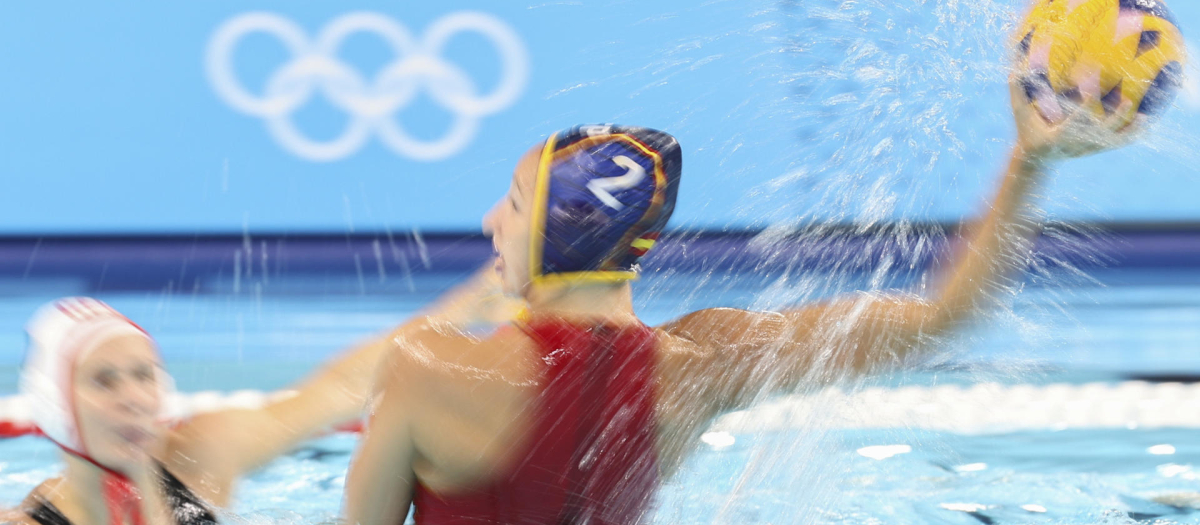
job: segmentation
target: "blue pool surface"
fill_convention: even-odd
[[[877,430],[790,432],[735,436],[735,444],[726,448],[701,447],[686,468],[659,492],[655,524],[743,523],[748,524],[982,524],[1200,524],[1200,445],[1192,429],[1035,432],[973,437],[916,431]],[[331,524],[340,505],[345,473],[357,439],[339,434],[313,441],[243,480],[229,523]],[[14,504],[35,484],[57,472],[57,449],[37,438],[19,438],[0,445],[4,473],[0,478],[0,503]],[[882,459],[866,458],[859,449],[907,443],[912,451]],[[1152,455],[1148,449],[1165,444],[1175,447],[1172,455]]]
[[[1200,523],[1200,471],[1200,442],[1191,429],[1149,429],[1035,431],[998,435],[966,436],[909,429],[875,430],[826,429],[815,423],[813,428],[753,434],[734,432],[732,444],[721,448],[699,443],[694,459],[659,493],[656,523],[962,523]],[[1096,271],[1090,279],[1054,278],[1055,285],[1027,284],[1012,307],[974,328],[939,355],[909,371],[878,378],[872,382],[917,384],[986,381],[1038,383],[1124,380],[1132,376],[1200,373],[1200,270]],[[343,347],[404,320],[462,275],[429,273],[410,279],[391,278],[365,282],[355,277],[277,279],[267,286],[222,291],[216,285],[202,293],[132,292],[98,295],[156,334],[181,391],[281,388]],[[330,523],[339,508],[344,475],[356,438],[337,434],[311,442],[246,479],[240,487],[233,523]],[[770,295],[787,296],[788,286],[775,282],[681,274],[649,278],[638,284],[638,310],[649,323],[662,322],[690,310],[712,306],[747,306],[772,302]],[[13,393],[23,344],[22,323],[38,305],[56,296],[80,292],[69,282],[7,286],[15,291],[0,301],[0,395]],[[0,441],[0,505],[15,505],[34,485],[58,472],[57,450],[35,437]],[[861,452],[866,447],[905,445],[910,449],[885,458]]]

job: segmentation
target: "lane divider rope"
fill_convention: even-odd
[[[1129,382],[1115,383],[1059,384],[1036,385],[988,383],[926,387],[868,388],[851,392],[831,387],[812,394],[783,397],[757,405],[752,409],[725,414],[713,426],[713,431],[744,433],[819,426],[827,428],[914,428],[968,434],[1084,428],[1200,428],[1200,384]],[[291,392],[270,392],[243,390],[225,393],[214,391],[173,394],[167,401],[167,414],[172,420],[223,409],[260,407]],[[23,396],[0,397],[0,439],[38,434],[30,419],[30,405]],[[338,427],[336,431],[359,432],[361,428],[359,421]]]

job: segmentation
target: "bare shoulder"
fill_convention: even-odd
[[[0,510],[0,524],[25,525],[39,525],[31,518],[26,511],[21,508],[13,508],[15,509]]]
[[[659,414],[664,424],[671,425],[679,435],[689,436],[701,430],[728,405],[729,399],[736,398],[729,392],[728,383],[750,367],[744,366],[743,357],[776,341],[786,328],[785,319],[779,314],[768,312],[756,312],[730,308],[715,308],[694,312],[656,328],[659,337],[657,374],[660,385]]]
[[[534,354],[521,349],[532,343],[524,333],[507,325],[486,336],[464,332],[455,325],[432,320],[422,325],[395,333],[391,340],[392,347],[384,357],[374,380],[374,396],[371,412],[401,410],[410,418],[422,418],[467,392],[478,392],[508,381],[515,375],[523,375],[527,367],[521,367],[522,360],[514,356]]]
[[[491,429],[486,432],[470,432],[466,434],[489,435],[512,423],[514,417],[503,415],[518,413],[531,379],[537,377],[536,352],[522,349],[533,343],[523,332],[505,327],[486,337],[475,337],[451,328],[423,330],[404,334],[386,358],[375,383],[375,391],[369,407],[371,427],[409,428],[413,431],[406,436],[392,436],[388,439],[411,439],[414,446],[430,457],[444,457],[455,452],[446,452],[447,443],[470,448],[461,441],[471,439],[464,434],[448,440],[438,429],[471,427]]]
[[[377,382],[436,382],[448,376],[481,373],[502,369],[511,363],[513,355],[531,347],[533,343],[528,336],[510,325],[506,325],[485,336],[474,335],[464,331],[454,324],[431,319],[416,326],[397,331],[392,335],[390,343],[393,347],[385,359]]]
[[[746,345],[758,345],[776,338],[786,325],[783,316],[774,312],[756,312],[734,308],[712,308],[693,312],[656,328],[663,334],[680,342],[690,343],[690,347],[701,350],[710,351]],[[689,348],[689,344],[675,344],[679,348]]]
[[[45,500],[48,496],[57,486],[62,478],[53,478],[45,481],[29,493],[23,502],[16,507],[9,509],[0,509],[0,524],[29,525],[38,525],[30,516],[30,512],[41,502]]]

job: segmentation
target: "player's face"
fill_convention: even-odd
[[[514,172],[509,190],[484,218],[483,225],[484,232],[492,238],[496,259],[495,268],[499,272],[505,293],[516,295],[523,293],[530,283],[529,252],[532,209],[537,168],[542,148],[540,144],[528,151],[519,161]]]
[[[132,335],[125,335],[105,341],[89,352],[76,364],[73,386],[73,400],[80,432],[86,452],[98,462],[112,468],[127,469],[146,460],[164,434],[164,427],[158,420],[162,400],[159,382],[163,374],[156,350],[149,338]]]

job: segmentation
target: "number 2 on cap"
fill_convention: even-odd
[[[646,172],[643,167],[628,157],[624,155],[613,157],[611,161],[627,170],[625,174],[615,177],[594,179],[587,184],[587,188],[604,204],[616,210],[624,209],[625,205],[616,199],[611,192],[625,190],[633,187],[646,177]]]

